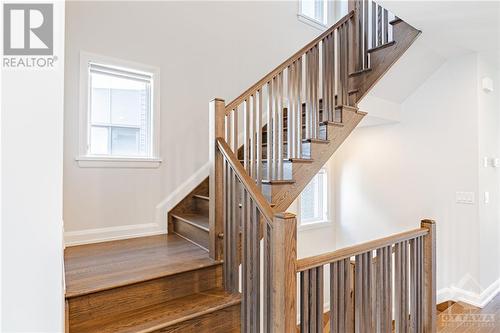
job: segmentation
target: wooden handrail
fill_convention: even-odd
[[[353,16],[356,11],[352,10],[331,27],[324,32],[316,38],[306,45],[285,61],[249,88],[243,93],[232,101],[226,106],[226,114],[228,114],[256,91],[257,90],[290,65],[312,48],[333,31],[349,20]]]
[[[297,272],[304,271],[313,268],[331,263],[373,250],[400,242],[427,235],[429,231],[425,227],[412,230],[396,234],[386,237],[347,247],[331,252],[306,258],[299,259],[297,262]]]
[[[241,182],[252,198],[255,202],[260,211],[269,223],[272,223],[274,213],[271,207],[266,199],[263,195],[253,179],[249,176],[240,162],[227,143],[224,139],[220,137],[216,139],[218,148],[232,168]]]

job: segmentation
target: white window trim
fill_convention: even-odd
[[[80,54],[80,76],[79,99],[79,154],[75,159],[80,167],[103,168],[155,168],[159,167],[162,161],[160,157],[160,74],[159,68],[142,64],[81,51]],[[119,67],[152,73],[152,79],[153,83],[151,88],[152,100],[151,114],[152,120],[152,157],[146,157],[95,156],[88,154],[89,126],[89,83],[88,66],[89,62],[93,62],[100,63],[104,65]]]
[[[298,229],[299,231],[330,227],[332,226],[332,220],[330,215],[332,210],[331,190],[329,172],[327,165],[323,169],[325,174],[327,178],[326,185],[326,196],[325,219],[313,222],[306,223],[302,223],[301,210],[301,195],[299,195],[297,202]]]
[[[322,22],[303,14],[302,11],[302,1],[298,0],[298,15],[297,13],[298,20],[315,28],[321,31],[325,31],[328,27],[329,15],[329,2],[325,0],[325,9],[324,7],[326,18],[326,22]]]

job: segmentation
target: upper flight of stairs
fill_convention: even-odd
[[[66,318],[67,332],[76,333],[92,333],[201,332],[238,332],[240,323],[240,296],[225,292],[222,287],[222,263],[209,258],[206,251],[179,236],[172,234],[69,247],[65,251],[66,293]]]

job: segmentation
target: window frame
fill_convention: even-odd
[[[299,196],[297,203],[298,229],[303,230],[312,229],[330,226],[332,222],[330,217],[331,201],[329,181],[330,181],[327,167],[323,167],[314,177],[317,177],[321,172],[325,178],[323,186],[323,196],[322,201],[323,218],[316,221],[310,222],[305,222],[302,217],[302,192]]]
[[[324,31],[327,27],[328,29],[329,15],[329,1],[325,0],[321,0],[323,3],[323,21],[320,21],[305,14],[303,12],[302,8],[303,0],[298,0],[298,12],[297,16],[299,20],[300,21],[322,31]]]
[[[134,62],[114,58],[81,51],[80,56],[79,122],[79,155],[75,158],[80,167],[98,167],[155,168],[159,167],[162,161],[159,154],[160,142],[160,73],[159,68]],[[150,91],[151,97],[150,118],[151,116],[150,152],[150,156],[128,156],[96,155],[90,154],[90,132],[91,128],[90,117],[90,71],[89,69],[90,63],[98,64],[107,67],[122,69],[129,72],[146,73],[151,76],[151,84]]]

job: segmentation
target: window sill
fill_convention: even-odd
[[[312,222],[304,224],[299,224],[298,229],[299,231],[308,230],[318,229],[322,228],[326,228],[332,226],[332,222],[327,220],[325,221]]]
[[[157,168],[161,165],[162,160],[158,158],[139,158],[111,157],[89,156],[80,156],[75,159],[80,167],[85,168]]]
[[[301,14],[297,14],[298,20],[317,29],[321,31],[325,31],[328,27],[327,25],[309,17],[305,15]]]

